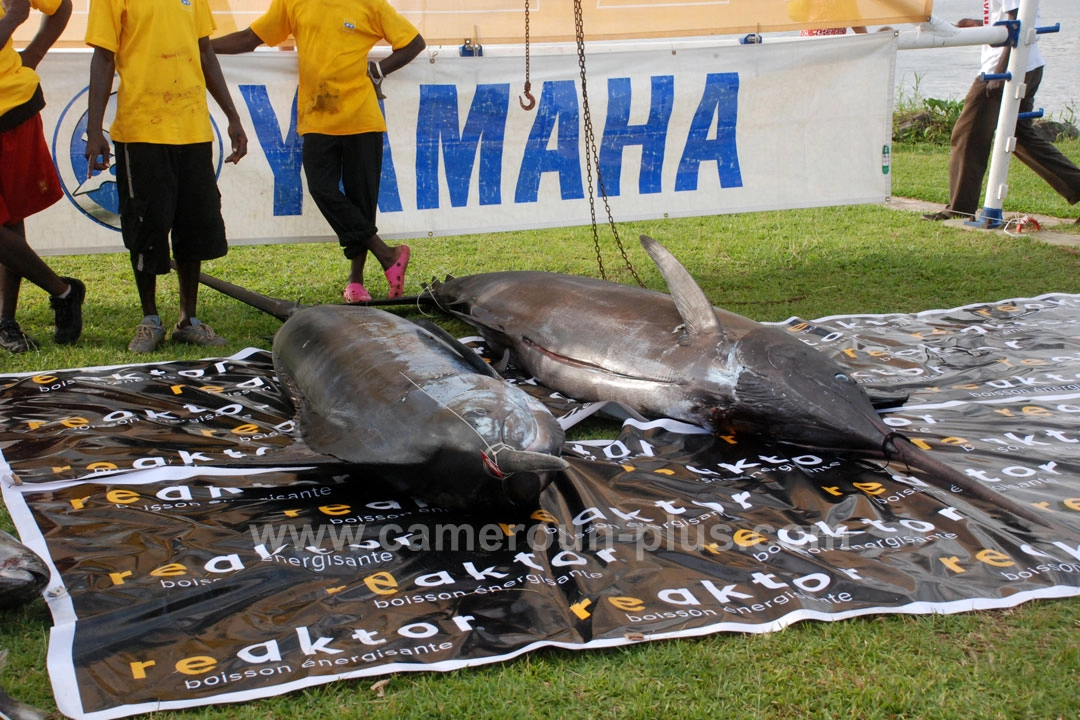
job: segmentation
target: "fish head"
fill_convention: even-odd
[[[700,423],[717,429],[767,437],[786,444],[828,450],[880,451],[890,432],[880,419],[867,394],[840,364],[776,326],[764,325],[736,314],[715,309],[685,267],[665,248],[648,236],[641,236],[641,243],[662,273],[681,322],[679,346],[701,353],[700,360],[680,369],[691,380],[684,386],[692,417]]]
[[[565,438],[564,431],[545,406],[522,390],[498,379],[488,382],[475,382],[469,392],[459,394],[447,401],[443,411],[452,414],[462,422],[442,424],[453,437],[442,440],[443,451],[438,464],[440,471],[483,480],[468,497],[468,505],[535,509],[538,505],[540,494],[568,464],[560,456]]]
[[[736,402],[714,412],[714,426],[767,437],[781,444],[825,452],[848,453],[902,463],[909,471],[916,469],[924,473],[928,483],[951,492],[960,490],[990,505],[1041,526],[1052,527],[1053,523],[1033,510],[982,485],[959,470],[925,452],[883,422],[870,397],[841,364],[776,327],[761,326],[742,337],[734,351],[740,366],[735,390]]]
[[[736,402],[713,412],[712,425],[764,435],[786,444],[825,450],[879,452],[892,432],[881,420],[865,390],[852,378],[849,370],[824,353],[802,342],[780,328],[762,325],[751,330],[738,340],[733,350],[737,376],[734,392]]]
[[[0,606],[13,606],[27,602],[38,596],[49,580],[50,574],[46,565],[34,552],[7,533],[0,531]]]

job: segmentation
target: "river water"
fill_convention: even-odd
[[[1046,62],[1044,76],[1036,97],[1036,108],[1044,108],[1048,117],[1080,122],[1080,0],[1040,0],[1040,25],[1047,26],[1061,23],[1061,32],[1039,35],[1039,46]],[[923,98],[962,99],[979,70],[981,47],[956,47],[928,49],[903,50],[898,53],[896,72],[897,98]],[[963,17],[981,18],[982,0],[935,0],[933,13],[938,19],[954,22]]]

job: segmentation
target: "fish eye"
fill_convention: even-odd
[[[838,381],[844,383],[850,383],[855,382],[849,376],[843,373],[836,373],[833,378]]]

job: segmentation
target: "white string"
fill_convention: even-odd
[[[483,435],[458,413],[438,400],[411,378],[404,373],[399,371],[402,376],[417,389],[436,403],[441,408],[452,414],[467,426],[482,442],[490,453],[497,467],[498,466],[497,455],[501,450],[510,448],[504,443],[499,443],[497,447],[491,445]]]

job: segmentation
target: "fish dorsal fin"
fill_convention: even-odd
[[[669,251],[649,236],[643,235],[639,238],[642,245],[658,267],[667,285],[677,310],[683,321],[685,334],[689,339],[710,333],[715,333],[725,337],[725,332],[716,315],[714,308],[687,270]]]

